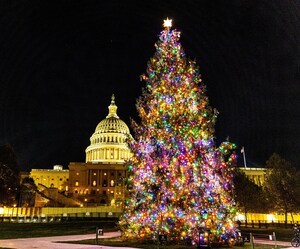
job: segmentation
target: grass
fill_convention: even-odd
[[[0,223],[0,239],[10,239],[23,238],[38,237],[55,236],[66,235],[87,234],[96,233],[96,227],[103,228],[107,231],[112,231],[116,230],[116,220],[112,219],[105,219],[107,220],[95,221],[76,221],[68,222],[46,223]]]
[[[293,229],[275,228],[270,228],[266,229],[262,228],[243,228],[241,229],[242,233],[252,233],[255,237],[255,234],[259,234],[272,235],[274,231],[275,232],[276,238],[276,240],[281,241],[285,241],[289,242],[292,240],[293,236]]]

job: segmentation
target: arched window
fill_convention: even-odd
[[[110,186],[113,187],[114,187],[114,180],[111,180],[110,182]]]

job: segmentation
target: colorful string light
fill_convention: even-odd
[[[142,239],[155,237],[159,234],[166,234],[171,240],[181,240],[187,237],[198,238],[199,228],[204,227],[210,230],[210,240],[221,241],[234,234],[235,227],[233,220],[235,212],[233,195],[232,166],[236,157],[234,153],[235,145],[227,141],[216,148],[214,141],[214,128],[217,116],[217,111],[211,108],[209,104],[205,86],[202,82],[195,61],[188,60],[179,41],[180,32],[171,29],[171,20],[167,21],[155,46],[157,51],[148,63],[147,74],[141,76],[146,85],[141,96],[137,101],[137,110],[141,119],[140,125],[133,121],[133,125],[137,139],[131,142],[133,157],[128,163],[129,177],[126,182],[131,190],[131,196],[126,202],[120,224],[125,239],[137,238]]]

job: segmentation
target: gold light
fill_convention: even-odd
[[[165,20],[164,21],[163,27],[168,28],[172,27],[172,19],[168,19],[168,18]]]

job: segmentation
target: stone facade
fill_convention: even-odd
[[[69,170],[64,170],[62,165],[56,165],[51,169],[32,169],[29,175],[29,177],[33,178],[34,182],[37,186],[42,185],[48,188],[56,188],[61,191],[65,190],[66,191],[68,190],[69,172]]]
[[[246,176],[256,184],[259,186],[263,186],[265,179],[266,172],[266,168],[249,168],[241,167],[240,170],[245,173]]]

